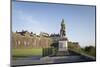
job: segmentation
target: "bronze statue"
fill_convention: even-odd
[[[64,19],[62,19],[60,32],[60,37],[62,37],[66,36],[65,26],[64,21]]]

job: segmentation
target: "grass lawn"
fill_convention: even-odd
[[[33,56],[42,56],[42,48],[31,48],[31,49],[19,48],[21,49],[17,48],[16,49],[12,49],[12,56],[15,57],[20,57]]]

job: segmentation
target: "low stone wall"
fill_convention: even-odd
[[[68,49],[70,51],[70,53],[73,53],[74,56],[76,54],[76,55],[81,55],[82,57],[89,59],[89,60],[95,61],[96,59],[96,58],[85,53],[83,53],[82,51],[78,51],[73,49]],[[71,55],[72,55],[72,54]]]

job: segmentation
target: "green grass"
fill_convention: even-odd
[[[31,48],[31,49],[19,48],[21,49],[17,48],[16,49],[12,49],[12,56],[15,57],[20,57],[33,56],[42,56],[42,48]]]

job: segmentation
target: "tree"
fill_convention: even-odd
[[[95,57],[96,55],[96,48],[93,46],[85,46],[87,47],[83,48],[83,51],[88,54]]]

